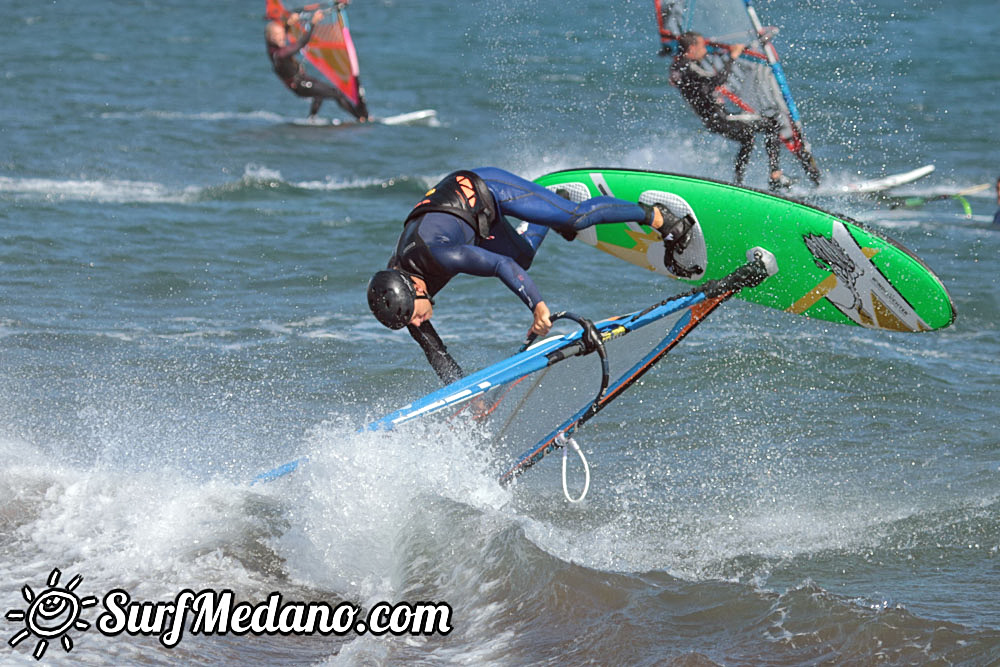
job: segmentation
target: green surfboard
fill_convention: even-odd
[[[577,239],[633,264],[695,285],[723,277],[744,263],[756,248],[773,254],[778,271],[756,288],[742,290],[738,296],[745,300],[826,321],[894,331],[931,331],[949,326],[956,317],[954,306],[942,282],[920,259],[897,242],[854,221],[793,200],[724,183],[674,174],[620,169],[577,169],[556,172],[539,177],[536,182],[574,201],[605,195],[646,204],[661,203],[679,217],[690,215],[695,222],[690,242],[672,257],[668,270],[659,233],[644,225],[633,223],[595,225],[581,232]]]

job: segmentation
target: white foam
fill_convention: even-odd
[[[476,507],[500,507],[509,497],[485,468],[488,462],[477,448],[469,446],[470,434],[454,431],[441,424],[419,424],[393,432],[355,432],[356,420],[323,423],[310,436],[309,464],[294,474],[295,479],[275,483],[269,494],[279,487],[282,500],[300,508],[290,529],[273,543],[275,550],[283,556],[293,580],[354,595],[366,602],[395,597],[395,575],[400,562],[392,547],[421,511],[420,497],[441,497]]]
[[[237,587],[267,587],[262,578],[233,558],[231,546],[240,542],[255,520],[241,509],[243,498],[229,483],[199,483],[171,471],[136,472],[89,470],[46,459],[46,453],[25,443],[8,441],[0,445],[5,450],[16,449],[20,463],[6,466],[0,473],[0,491],[5,498],[4,517],[8,539],[6,557],[0,568],[0,605],[18,602],[17,590],[22,583],[42,584],[52,567],[84,576],[87,591],[103,592],[120,586],[129,589],[134,595],[149,598],[172,594],[194,582],[226,581]]]
[[[154,182],[113,179],[61,179],[39,178],[14,178],[0,176],[0,193],[8,193],[17,197],[40,199],[47,201],[88,201],[104,203],[187,203],[197,201],[207,188],[202,186],[188,186],[173,188]],[[236,184],[251,185],[262,183],[271,185],[284,183],[280,171],[258,164],[250,163],[245,165],[242,177]],[[213,187],[232,187],[232,184],[221,184]],[[353,187],[346,184],[342,187]]]
[[[334,191],[356,189],[363,189],[377,186],[386,187],[390,186],[395,182],[394,179],[381,179],[371,178],[363,179],[359,178],[347,179],[339,179],[332,177],[328,177],[324,180],[320,181],[315,180],[295,182],[294,186],[302,189],[322,191]]]
[[[248,163],[244,168],[242,179],[245,182],[263,181],[268,182],[283,182],[282,176],[280,171],[261,165],[254,163]]]
[[[257,120],[278,123],[290,122],[294,119],[276,113],[265,111],[239,112],[222,111],[216,112],[183,112],[164,110],[143,110],[132,112],[106,112],[99,114],[101,118],[122,120],[123,119],[131,119],[152,118],[160,120],[183,121],[197,120],[204,121]]]
[[[42,178],[13,178],[0,176],[0,193],[11,193],[15,195],[40,198],[49,201],[71,201],[76,200],[117,203],[132,202],[182,202],[190,200],[192,193],[186,190],[171,190],[159,183],[127,180],[99,180],[77,179],[61,180]]]

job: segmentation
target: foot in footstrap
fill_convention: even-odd
[[[702,268],[697,266],[685,266],[679,260],[680,256],[688,246],[692,238],[692,232],[696,223],[691,214],[679,217],[662,204],[654,204],[653,207],[662,215],[663,224],[659,229],[664,247],[664,265],[673,275],[684,278],[697,275],[702,272]]]
[[[568,230],[556,230],[562,237],[568,241],[574,241],[578,233],[576,229],[570,229]],[[555,189],[555,194],[565,199],[572,201],[569,190],[564,189]]]

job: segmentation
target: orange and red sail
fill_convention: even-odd
[[[304,59],[324,78],[344,93],[352,105],[352,113],[360,119],[369,116],[360,80],[357,53],[350,34],[346,13],[341,5],[335,4],[322,22],[315,26],[312,37],[302,51]],[[293,12],[285,8],[280,0],[266,0],[266,17],[271,20],[287,20]],[[288,23],[289,36],[293,39],[298,39],[308,30],[300,19]],[[295,11],[300,14],[314,11],[321,8],[321,4],[311,4]]]

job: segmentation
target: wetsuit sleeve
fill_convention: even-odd
[[[280,48],[275,49],[272,54],[272,59],[283,59],[288,58],[294,55],[304,48],[311,38],[315,26],[311,24],[309,30],[297,41]]]
[[[494,276],[500,279],[531,311],[541,300],[541,295],[536,285],[524,270],[512,258],[471,245],[454,245],[430,248],[434,258],[445,271],[453,275],[459,273],[487,277]]]
[[[736,60],[728,56],[722,70],[712,77],[709,80],[713,89],[724,84],[730,76]]]
[[[710,71],[697,62],[684,62],[680,60],[675,61],[675,65],[671,67],[670,78],[670,83],[689,95],[707,100],[712,100],[714,91],[718,87],[726,83],[730,75],[735,62],[732,58],[727,58],[723,68],[716,72]]]
[[[443,342],[429,321],[425,321],[419,326],[407,325],[408,331],[413,339],[419,344],[431,366],[443,383],[447,385],[463,377],[464,373],[456,361],[450,356]]]
[[[494,197],[500,213],[532,223],[543,225],[560,231],[581,230],[596,224],[619,222],[633,222],[648,223],[647,212],[637,204],[613,197],[601,196],[574,203],[533,182],[497,168],[485,167],[472,170],[483,178]]]

